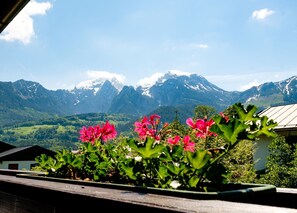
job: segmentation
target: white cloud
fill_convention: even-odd
[[[205,76],[207,80],[208,80],[221,88],[228,91],[243,91],[249,89],[254,86],[257,86],[265,82],[272,81],[272,80],[264,76],[270,75],[270,72],[269,74],[265,73],[259,73],[257,74],[257,78],[255,78],[255,74],[250,73],[252,74],[243,74],[225,75],[221,75]]]
[[[200,48],[204,49],[208,48],[208,45],[206,44],[199,44],[195,45],[196,48]]]
[[[243,74],[237,73],[239,74],[223,75],[225,74],[219,75],[205,75],[205,78],[216,85],[225,90],[230,91],[243,91],[250,88],[254,86],[258,86],[266,82],[278,82],[286,79],[292,76],[296,75],[296,70],[289,71],[267,72],[261,72],[255,73]]]
[[[208,47],[208,45],[203,43],[189,43],[191,44],[187,44],[180,47],[180,49],[187,49],[185,50],[190,49],[207,49]]]
[[[164,73],[157,72],[150,76],[142,79],[140,81],[139,79],[138,85],[144,86],[145,87],[149,87],[157,82],[157,80],[163,76],[164,76]]]
[[[121,83],[124,83],[125,79],[125,76],[124,76],[120,74],[110,72],[106,71],[98,71],[94,70],[90,70],[86,72],[87,76],[92,80],[97,79],[102,79],[100,78],[111,80],[115,78],[116,79]]]
[[[257,10],[253,11],[252,16],[252,18],[259,20],[263,20],[269,16],[270,16],[275,13],[274,12],[273,10],[270,10],[266,8],[265,9]]]
[[[173,75],[182,76],[190,76],[192,73],[187,72],[179,70],[169,70],[168,74],[169,73]]]
[[[165,73],[158,72],[148,77],[146,77],[138,81],[138,85],[137,83],[136,87],[140,85],[143,87],[149,87],[153,85],[158,81],[162,81],[164,76],[167,74],[171,75],[182,76],[190,76],[192,73],[187,72],[179,70],[174,70],[172,69]]]
[[[258,86],[262,83],[260,83],[256,80],[253,81],[245,85],[240,86],[239,91],[244,91],[253,87],[254,86]]]
[[[28,3],[25,7],[13,20],[2,33],[4,34],[0,36],[0,39],[10,42],[15,41],[20,41],[24,44],[29,44],[31,40],[31,38],[35,35],[34,28],[34,23],[32,16],[37,15],[45,15],[48,9],[49,10],[52,6],[53,5],[49,2],[43,2],[39,3],[33,0],[32,0],[28,2]]]

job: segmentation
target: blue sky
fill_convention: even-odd
[[[14,81],[21,79],[39,82],[47,89],[71,89],[80,82],[102,76],[115,76],[123,80],[126,85],[137,85],[142,79],[147,78],[157,73],[165,73],[171,70],[175,70],[202,75],[212,83],[227,91],[244,90],[252,86],[271,81],[275,82],[283,80],[297,74],[297,1],[293,0],[206,0],[89,0],[85,1],[45,0],[31,0],[28,4],[8,27],[0,35],[0,81]]]

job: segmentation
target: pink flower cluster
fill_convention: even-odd
[[[186,121],[187,125],[192,128],[195,132],[195,136],[198,138],[205,138],[209,136],[215,136],[217,135],[210,131],[210,127],[215,123],[213,120],[206,121],[208,120],[203,119],[199,119],[194,122],[192,118],[188,118]],[[189,135],[185,135],[182,141],[183,145],[183,149],[186,151],[194,152],[195,150],[195,142],[191,141],[191,139]],[[178,144],[181,139],[179,136],[175,136],[174,138],[168,138],[167,141],[171,146],[178,145]]]
[[[187,125],[191,127],[196,133],[196,137],[201,138],[205,138],[209,136],[216,136],[216,134],[210,131],[210,127],[215,123],[213,120],[199,119],[195,120],[197,121],[195,123],[192,118],[188,118],[186,121]]]
[[[88,128],[84,126],[82,128],[80,131],[80,140],[83,142],[90,142],[93,144],[94,144],[96,140],[101,140],[105,142],[108,140],[110,140],[116,137],[117,133],[115,129],[115,126],[106,121],[106,123],[101,126],[100,125],[100,124],[96,126],[89,126]]]
[[[190,137],[191,136],[187,135],[183,138],[182,143],[183,141],[183,149],[186,151],[194,152],[195,150],[195,142],[192,142]],[[173,137],[175,138],[169,138],[168,137],[167,142],[170,144],[174,146],[174,145],[178,145],[179,142],[181,138],[178,136]]]
[[[149,117],[144,116],[142,120],[140,121],[135,122],[135,127],[134,131],[138,133],[140,139],[143,140],[147,138],[145,137],[151,137],[157,140],[160,140],[160,136],[157,131],[158,123],[159,125],[160,116],[155,114],[154,114]],[[188,118],[186,122],[188,126],[192,128],[195,132],[196,137],[199,138],[205,138],[209,136],[215,136],[217,135],[210,131],[210,127],[214,124],[214,120],[199,119],[194,122],[192,118]],[[182,141],[182,144],[185,151],[189,151],[194,152],[195,150],[195,142],[191,141],[191,136],[187,135],[181,140],[181,139],[180,136],[176,136],[172,138],[168,138],[167,141],[171,146],[178,145],[180,141]]]
[[[106,121],[106,123],[101,126],[99,123],[97,126],[93,126],[85,127],[84,125],[80,131],[80,140],[83,142],[89,142],[93,144],[97,141],[101,140],[105,142],[112,139],[116,137],[117,133],[115,129],[115,126]],[[134,131],[138,133],[140,139],[144,141],[147,137],[151,137],[158,141],[162,138],[161,137],[158,131],[158,127],[160,119],[159,115],[154,114],[149,117],[144,116],[142,120],[134,123],[135,127]],[[194,122],[192,118],[188,118],[186,121],[187,125],[193,129],[197,138],[205,138],[209,136],[217,136],[216,134],[210,131],[211,126],[215,123],[213,120],[199,119]],[[184,150],[194,152],[195,150],[195,142],[191,141],[190,135],[187,135],[181,140],[180,136],[176,136],[172,138],[168,138],[167,141],[171,146],[178,145],[179,142],[182,141]],[[221,113],[220,114],[228,123],[228,117]],[[163,127],[163,128],[167,126],[167,122]]]
[[[138,121],[134,123],[135,127],[134,131],[138,133],[140,139],[144,140],[148,136],[153,138],[157,140],[160,140],[160,135],[157,134],[157,130],[159,122],[160,116],[155,114],[154,114],[149,117],[149,118],[146,116],[143,117],[142,121]]]

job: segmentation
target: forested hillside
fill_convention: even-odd
[[[26,122],[0,128],[0,141],[6,142],[16,146],[38,145],[53,150],[57,150],[64,148],[76,149],[79,142],[79,130],[84,126],[92,126],[105,123],[107,121],[115,125],[118,136],[127,136],[133,133],[134,129],[134,122],[142,117],[137,116],[122,114],[91,113],[90,113],[82,114],[62,117],[58,116],[48,119],[44,119],[37,121]],[[195,111],[190,109],[195,108],[195,106],[193,106],[189,109],[181,107],[165,106],[159,108],[146,115],[148,116],[155,114],[159,115],[161,123],[170,122],[177,120],[182,124],[185,124],[186,119],[195,115]]]
[[[111,123],[115,125],[119,135],[124,132],[128,132],[133,126],[131,126],[132,122],[137,119],[135,116],[119,114],[115,115],[110,115],[103,113],[87,113],[89,114],[84,114],[62,117],[54,117],[54,118],[37,121],[32,121],[0,129],[0,141],[12,144],[16,146],[20,146],[37,145],[53,150],[57,150],[63,148],[67,148],[76,149],[76,143],[79,142],[79,131],[83,126],[87,126],[101,124],[106,122],[107,120]]]

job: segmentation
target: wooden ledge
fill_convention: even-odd
[[[92,211],[99,209],[106,208],[111,211],[121,211],[138,212],[144,210],[150,210],[156,212],[219,212],[236,212],[251,213],[257,212],[261,213],[282,212],[296,212],[296,208],[291,207],[289,208],[276,206],[272,206],[268,204],[258,204],[235,202],[216,200],[201,200],[153,194],[149,193],[139,193],[127,190],[105,188],[72,184],[50,181],[30,179],[6,175],[0,175],[0,191],[8,196],[13,196],[18,200],[17,204],[20,205],[20,200],[26,200],[25,205],[34,203],[30,206],[38,210],[36,212],[40,212],[40,208],[45,208],[41,212],[73,212],[71,213]],[[292,197],[296,200],[296,196]],[[268,197],[266,199],[273,199]],[[35,212],[31,210],[30,213]]]

